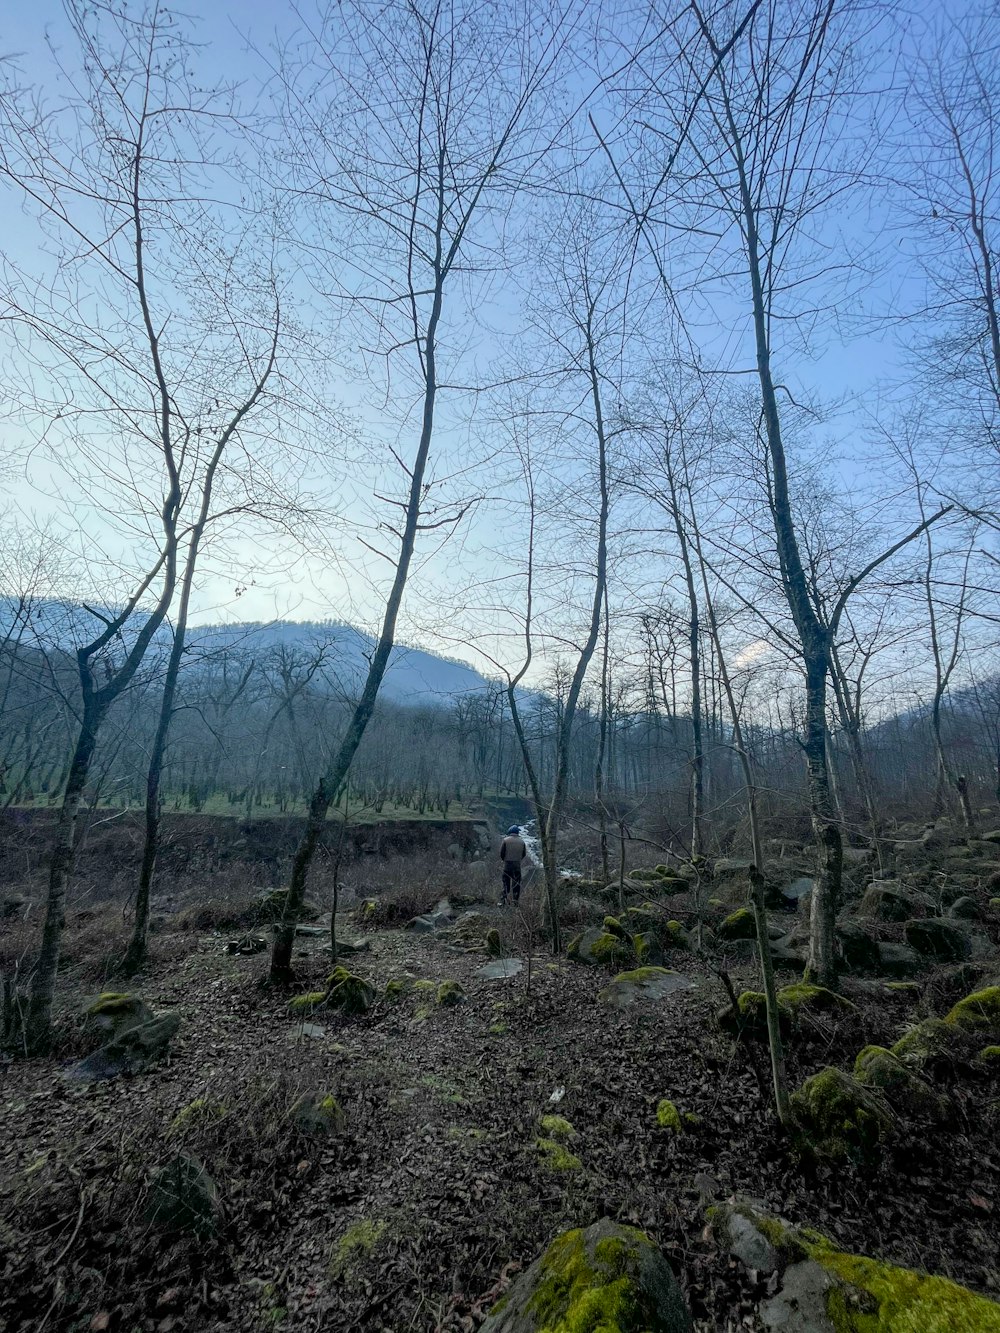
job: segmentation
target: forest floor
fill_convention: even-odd
[[[705,1203],[738,1194],[754,1197],[790,1221],[815,1226],[843,1248],[948,1276],[1000,1299],[1000,1100],[985,1081],[955,1089],[952,1122],[890,1144],[877,1168],[831,1167],[803,1161],[780,1132],[766,1100],[765,1053],[735,1045],[714,1020],[727,998],[719,977],[691,952],[670,956],[692,985],[658,1001],[615,1010],[597,999],[609,974],[535,951],[529,972],[497,981],[475,976],[486,955],[455,950],[436,936],[395,929],[371,932],[369,950],[345,961],[383,994],[389,980],[458,980],[467,997],[454,1007],[423,1006],[419,987],[356,1018],[319,1010],[305,1024],[290,1016],[287,996],[266,986],[267,956],[228,956],[224,934],[176,931],[168,920],[156,939],[156,960],[137,990],[154,1010],[176,1009],[183,1021],[165,1061],[137,1077],[81,1086],[64,1078],[70,1057],[86,1049],[72,1025],[57,1058],[0,1064],[0,1325],[12,1332],[354,1329],[456,1333],[475,1330],[511,1281],[559,1231],[607,1216],[638,1226],[652,1236],[673,1265],[700,1331],[758,1329],[755,1307],[767,1287],[717,1249],[705,1230]],[[930,985],[899,992],[845,978],[844,991],[859,1007],[844,1020],[818,1019],[797,1030],[788,1055],[791,1085],[829,1063],[849,1068],[863,1044],[887,1044],[937,1008]],[[143,1203],[153,1170],[182,1150],[203,1162],[219,1187],[225,1221],[210,1239],[171,1241],[143,1224]],[[328,1141],[309,1142],[289,1130],[288,1109],[301,1092],[335,1094],[347,1120]],[[577,1169],[555,1169],[539,1146],[540,1118],[551,1112],[571,1121]],[[304,990],[320,984],[330,965],[318,937],[304,940],[296,964]],[[680,1134],[657,1126],[656,1107],[662,1097],[701,1120]],[[755,985],[755,968],[730,963],[734,985]],[[175,1118],[195,1100],[218,1113]],[[63,997],[70,1011],[82,1008],[87,986]],[[484,906],[511,941],[515,922]]]

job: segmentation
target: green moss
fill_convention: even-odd
[[[640,983],[650,981],[660,976],[668,974],[668,970],[660,967],[647,966],[620,973],[615,978],[615,982],[625,982]]]
[[[955,1005],[945,1018],[944,1022],[967,1031],[995,1031],[1000,1035],[1000,986],[992,986],[969,995]]]
[[[85,1011],[87,1015],[92,1016],[106,1015],[111,1017],[127,1014],[131,1014],[144,1007],[144,1003],[137,995],[130,993],[121,993],[107,992],[101,994]]]
[[[375,991],[373,986],[341,965],[335,968],[326,980],[327,990],[327,1004],[340,1009],[346,1014],[362,1014],[372,1007],[375,999]]]
[[[386,984],[384,995],[384,999],[390,1003],[394,1003],[400,999],[405,993],[407,989],[407,985],[403,980],[397,979],[390,979]]]
[[[894,994],[911,996],[915,998],[920,996],[921,989],[918,983],[911,981],[889,981],[884,983],[884,989]]]
[[[332,1093],[318,1094],[305,1093],[299,1096],[289,1109],[289,1117],[296,1128],[306,1136],[319,1139],[326,1138],[342,1131],[346,1125],[347,1118],[337,1098]]]
[[[591,954],[594,960],[601,964],[611,966],[619,966],[631,960],[632,950],[630,944],[617,935],[606,931],[591,945]]]
[[[682,1132],[683,1126],[680,1114],[675,1104],[668,1099],[661,1099],[657,1105],[656,1114],[657,1122],[660,1128],[677,1132]]]
[[[620,920],[612,915],[604,916],[603,925],[605,931],[618,937],[623,940],[627,938],[627,934]]]
[[[569,1231],[552,1243],[541,1260],[541,1278],[527,1308],[539,1333],[639,1333],[654,1326],[654,1316],[639,1295],[636,1279],[638,1268],[637,1248],[652,1245],[644,1233],[628,1230],[628,1242],[610,1238],[598,1242],[590,1256],[581,1230]]]
[[[692,1112],[685,1112],[682,1118],[684,1123],[691,1129],[698,1129],[703,1123],[702,1117]]]
[[[485,946],[487,954],[491,957],[498,958],[502,957],[502,943],[499,931],[495,928],[490,928],[487,932],[485,939]]]
[[[543,1164],[550,1170],[562,1172],[572,1172],[582,1168],[582,1162],[554,1138],[537,1138],[534,1145],[541,1155]]]
[[[674,947],[681,948],[687,948],[688,944],[684,927],[681,922],[674,920],[669,920],[666,925],[666,929],[669,935],[668,943]]]
[[[549,1114],[541,1117],[539,1123],[541,1128],[545,1135],[552,1139],[563,1141],[568,1141],[578,1136],[573,1124],[563,1117]]]
[[[649,932],[638,932],[632,936],[632,946],[637,960],[642,964],[648,960],[653,949],[653,942]]]
[[[869,1044],[859,1053],[855,1061],[854,1074],[859,1081],[880,1091],[895,1110],[907,1116],[925,1117],[934,1120],[941,1120],[947,1115],[947,1102],[887,1049]]]
[[[933,1060],[954,1058],[962,1053],[962,1030],[941,1019],[927,1019],[910,1028],[891,1048],[891,1053],[906,1065],[921,1067]]]
[[[453,1007],[463,1002],[466,998],[464,990],[457,980],[446,980],[441,982],[436,991],[436,1004],[440,1007]]]
[[[856,1012],[856,1006],[842,996],[824,987],[803,981],[782,988],[776,993],[780,1004],[793,1011],[800,1008],[821,1012]]]
[[[995,910],[1000,910],[1000,897],[992,897],[989,901],[989,907]]]
[[[371,921],[376,915],[378,911],[378,904],[376,899],[365,899],[361,906],[361,917],[363,921]]]
[[[1000,1045],[991,1045],[985,1047],[978,1052],[977,1059],[979,1062],[995,1068],[1000,1067]]]
[[[333,1247],[330,1262],[331,1273],[336,1278],[342,1277],[359,1262],[369,1258],[373,1253],[386,1232],[387,1224],[384,1220],[361,1219],[350,1227]]]
[[[732,941],[756,938],[756,926],[753,914],[748,908],[740,908],[725,918],[718,927],[717,934],[720,939],[727,941]]]
[[[294,997],[288,1002],[288,1008],[297,1016],[307,1015],[327,1001],[327,991],[321,991],[302,994]]]
[[[926,1275],[836,1250],[826,1242],[809,1246],[812,1258],[847,1286],[834,1286],[828,1296],[828,1313],[838,1333],[1000,1333],[1000,1306],[944,1278]],[[859,1291],[868,1299],[856,1299]]]
[[[196,1098],[186,1106],[175,1116],[168,1129],[168,1134],[173,1135],[182,1133],[189,1129],[206,1126],[219,1121],[227,1115],[227,1108],[221,1103],[205,1098]]]
[[[860,1162],[869,1162],[877,1155],[882,1140],[892,1124],[891,1116],[878,1094],[839,1069],[828,1067],[805,1081],[790,1099],[793,1117],[800,1128],[801,1146],[817,1156],[835,1160],[851,1159]]]
[[[426,992],[424,993],[436,992],[438,984],[431,980],[425,979],[419,979],[412,983],[412,990],[416,992]]]
[[[498,1022],[491,1025],[487,1031],[492,1035],[504,1035],[509,1029],[509,1025],[505,1022]]]

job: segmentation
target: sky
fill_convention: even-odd
[[[317,541],[289,541],[258,523],[248,535],[209,551],[194,604],[193,620],[343,619],[371,628],[380,608],[380,564],[368,548],[387,537],[366,527],[376,475],[386,479],[380,461],[388,444],[407,452],[415,423],[399,410],[394,379],[384,411],[358,373],[362,336],[349,326],[344,351],[324,375],[324,391],[335,405],[338,462],[329,468],[320,456],[330,445],[330,432],[311,418],[310,460],[299,473],[303,487],[338,515],[316,526]],[[825,417],[813,437],[824,442],[827,474],[861,498],[880,488],[878,449],[872,444],[871,419],[875,409],[906,394],[912,371],[901,347],[901,328],[879,313],[915,309],[923,297],[923,280],[912,266],[900,262],[908,241],[891,227],[893,199],[876,187],[863,200],[856,194],[824,223],[821,244],[868,252],[870,264],[835,323],[824,319],[810,347],[790,350],[781,370],[794,398],[822,403]],[[422,549],[416,578],[404,611],[403,636],[428,642],[437,626],[441,649],[483,667],[483,657],[445,620],[461,589],[489,586],[506,573],[515,578],[525,526],[517,471],[508,458],[485,462],[488,448],[474,438],[483,411],[463,393],[444,394],[440,417],[442,474],[459,469],[465,457],[480,459],[466,494],[477,496],[459,535],[444,545],[435,537]],[[255,0],[218,0],[199,6],[197,29],[206,81],[225,78],[240,83],[246,102],[254,102],[261,78],[260,50],[294,28],[292,7]],[[56,101],[61,87],[45,45],[46,34],[60,51],[68,46],[65,21],[59,0],[37,0],[33,5],[8,5],[0,23],[0,56],[14,60],[22,82],[40,85]],[[486,375],[512,355],[532,293],[493,283],[483,306],[467,305],[450,335],[458,342],[468,337],[474,350],[454,363]],[[753,367],[744,308],[717,285],[697,324],[703,355],[744,376]],[[21,511],[43,519],[63,508],[59,484],[36,449],[27,473],[8,477],[8,498]],[[16,262],[31,257],[38,240],[34,222],[0,200],[5,218],[4,252]],[[87,523],[92,539],[113,557],[121,544],[114,513],[75,504],[72,517]],[[942,11],[929,0],[899,11],[915,32]],[[873,71],[873,81],[887,83],[899,78],[892,46],[886,45],[884,66]],[[572,487],[588,475],[584,464],[567,456],[565,481]],[[613,130],[610,112],[598,95],[589,103],[602,129]],[[568,98],[580,104],[589,76],[582,72],[569,84]],[[477,619],[489,643],[491,614],[481,609]],[[24,446],[24,428],[10,427],[7,439]],[[502,619],[503,582],[483,602],[500,600]],[[741,649],[752,658],[760,649],[753,638]],[[18,363],[10,351],[2,358],[8,374]],[[462,482],[443,487],[450,496],[462,494]],[[305,291],[293,276],[292,293]],[[565,593],[553,591],[551,606]]]

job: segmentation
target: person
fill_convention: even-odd
[[[501,844],[499,855],[503,866],[502,877],[502,895],[499,906],[506,906],[509,896],[512,896],[514,905],[518,904],[521,890],[522,864],[527,855],[527,846],[520,834],[520,827],[515,825],[509,828]]]

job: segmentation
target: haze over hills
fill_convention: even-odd
[[[301,662],[325,647],[326,676],[335,679],[348,695],[361,687],[376,640],[365,631],[341,622],[276,621],[201,625],[188,630],[187,651],[192,667],[198,659],[230,652],[242,658],[261,656],[280,649],[292,652]],[[398,644],[393,649],[381,694],[394,702],[414,704],[442,703],[486,689],[487,679],[469,665],[414,647]],[[96,617],[82,605],[63,600],[41,599],[33,602],[25,618],[14,597],[0,597],[0,638],[19,637],[23,646],[68,652],[95,633]],[[168,651],[171,635],[170,627],[160,627],[150,650],[153,662]]]

